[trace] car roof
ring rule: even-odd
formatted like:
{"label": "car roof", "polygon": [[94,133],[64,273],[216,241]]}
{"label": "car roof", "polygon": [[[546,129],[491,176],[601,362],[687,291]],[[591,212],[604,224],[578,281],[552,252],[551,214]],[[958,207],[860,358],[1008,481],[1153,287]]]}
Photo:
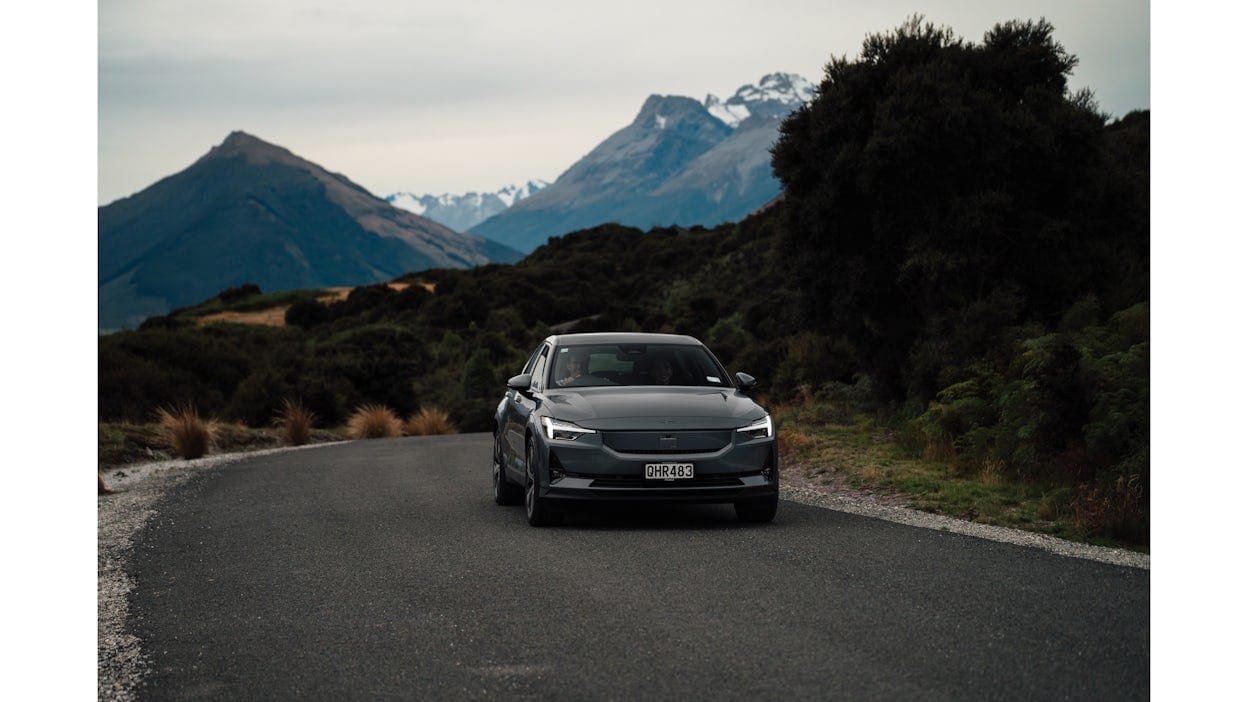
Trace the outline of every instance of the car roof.
{"label": "car roof", "polygon": [[650,344],[701,345],[700,341],[693,337],[685,335],[650,333],[612,332],[603,333],[586,333],[553,335],[547,339],[559,346],[577,346],[599,344]]}

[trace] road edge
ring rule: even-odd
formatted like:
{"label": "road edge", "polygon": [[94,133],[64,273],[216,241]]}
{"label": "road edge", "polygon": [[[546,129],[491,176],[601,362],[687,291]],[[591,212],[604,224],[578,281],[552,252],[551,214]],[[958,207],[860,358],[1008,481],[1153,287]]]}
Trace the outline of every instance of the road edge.
{"label": "road edge", "polygon": [[1040,549],[1059,555],[1146,570],[1150,570],[1150,555],[1132,551],[1072,542],[1052,536],[1005,527],[976,523],[904,507],[885,505],[866,499],[845,495],[828,494],[807,488],[780,485],[780,498],[793,502],[917,527],[960,534],[1010,544]]}
{"label": "road edge", "polygon": [[134,547],[134,538],[156,513],[155,505],[167,492],[195,475],[248,458],[336,445],[346,442],[328,442],[298,447],[285,447],[214,455],[192,460],[177,459],[128,465],[110,474],[108,484],[112,493],[99,495],[97,502],[97,695],[100,700],[131,701],[150,665],[143,655],[141,641],[125,631],[129,616],[128,595],[136,584],[125,572]]}

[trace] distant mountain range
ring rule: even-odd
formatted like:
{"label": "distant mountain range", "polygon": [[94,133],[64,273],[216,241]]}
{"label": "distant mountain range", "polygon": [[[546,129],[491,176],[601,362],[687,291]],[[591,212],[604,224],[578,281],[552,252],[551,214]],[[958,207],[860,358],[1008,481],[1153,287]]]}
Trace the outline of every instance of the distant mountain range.
{"label": "distant mountain range", "polygon": [[520,186],[510,185],[493,192],[471,192],[460,195],[445,194],[439,195],[424,194],[420,195],[407,192],[397,192],[386,196],[385,200],[393,205],[440,223],[456,231],[468,231],[471,227],[504,210],[521,200],[534,194],[549,185],[546,180],[531,180]]}
{"label": "distant mountain range", "polygon": [[610,136],[561,175],[553,184],[471,228],[470,232],[498,241],[527,253],[553,237],[608,222],[640,227],[701,224],[707,226],[741,219],[780,194],[780,185],[771,172],[769,150],[783,117],[813,97],[813,85],[796,74],[766,74],[757,85],[744,85],[726,101],[709,94],[703,102],[680,96],[650,95],[632,123]]}
{"label": "distant mountain range", "polygon": [[405,273],[435,267],[462,268],[493,262],[512,262],[521,257],[517,251],[486,238],[460,233],[379,199],[352,181],[244,132],[236,131],[189,167],[134,195],[98,208],[98,323],[100,330],[133,327],[146,318],[203,300],[228,287],[253,282],[266,291],[362,284],[389,280]]}

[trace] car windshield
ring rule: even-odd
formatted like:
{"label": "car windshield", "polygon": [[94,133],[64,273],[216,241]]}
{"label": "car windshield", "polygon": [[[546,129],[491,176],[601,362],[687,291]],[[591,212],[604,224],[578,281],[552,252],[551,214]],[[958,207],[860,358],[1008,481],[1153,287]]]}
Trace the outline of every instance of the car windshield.
{"label": "car windshield", "polygon": [[557,349],[548,387],[569,388],[603,386],[637,386],[660,385],[730,387],[731,383],[722,367],[704,347],[691,345],[635,344],[604,344],[594,345],[562,346]]}

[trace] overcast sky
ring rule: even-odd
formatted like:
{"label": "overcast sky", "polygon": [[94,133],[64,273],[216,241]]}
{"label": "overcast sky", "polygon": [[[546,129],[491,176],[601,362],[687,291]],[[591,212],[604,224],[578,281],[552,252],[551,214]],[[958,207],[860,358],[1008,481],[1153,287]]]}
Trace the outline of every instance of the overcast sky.
{"label": "overcast sky", "polygon": [[843,2],[794,0],[691,2],[671,0],[598,3],[581,0],[489,0],[436,3],[405,0],[213,0],[101,0],[99,7],[99,204],[131,194],[184,167],[239,128],[343,174],[380,196],[399,190],[435,193],[490,189],[532,178],[553,179],[612,132],[630,122],[649,93],[727,97],[741,85],[774,71],[796,72],[817,83],[830,56],[856,56],[866,33],[891,29],[916,10],[976,42],[992,24],[1009,19],[1047,17],[1055,26],[1058,40],[1081,60],[1071,84],[1093,88],[1102,109],[1115,115],[1149,106],[1149,3],[1127,0],[956,0]]}

